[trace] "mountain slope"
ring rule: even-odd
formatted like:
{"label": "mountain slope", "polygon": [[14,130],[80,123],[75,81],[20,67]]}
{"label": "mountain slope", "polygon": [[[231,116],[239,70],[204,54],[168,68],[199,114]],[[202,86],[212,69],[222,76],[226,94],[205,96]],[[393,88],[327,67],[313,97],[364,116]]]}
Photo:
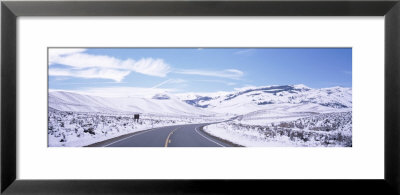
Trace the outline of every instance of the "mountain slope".
{"label": "mountain slope", "polygon": [[87,112],[116,113],[150,113],[162,114],[185,115],[211,115],[212,113],[190,105],[185,103],[178,99],[170,95],[164,94],[158,94],[151,98],[125,97],[127,98],[109,98],[94,96],[62,91],[53,91],[48,94],[49,101],[48,99],[49,108],[51,108],[62,111]]}
{"label": "mountain slope", "polygon": [[237,90],[233,92],[221,92],[205,94],[179,94],[175,95],[167,94],[156,94],[151,98],[137,97],[115,98],[107,98],[62,91],[55,91],[49,92],[49,107],[62,111],[91,112],[101,112],[105,113],[116,112],[185,115],[214,115],[215,113],[240,115],[249,114],[256,111],[271,112],[269,111],[278,112],[280,110],[285,113],[292,112],[317,112],[319,113],[351,111],[352,105],[352,88],[337,87],[317,89],[313,89],[303,85],[283,85],[281,86],[269,86],[248,88]]}
{"label": "mountain slope", "polygon": [[189,94],[183,94],[179,95],[180,99],[191,105],[209,110],[214,112],[223,113],[245,114],[259,110],[271,108],[272,105],[285,104],[289,107],[298,105],[311,104],[319,110],[351,109],[352,105],[352,92],[351,88],[335,87],[330,88],[314,89],[308,87],[304,85],[284,85],[280,86],[269,86],[244,89],[224,94],[220,93],[217,95],[210,94],[206,96]]}

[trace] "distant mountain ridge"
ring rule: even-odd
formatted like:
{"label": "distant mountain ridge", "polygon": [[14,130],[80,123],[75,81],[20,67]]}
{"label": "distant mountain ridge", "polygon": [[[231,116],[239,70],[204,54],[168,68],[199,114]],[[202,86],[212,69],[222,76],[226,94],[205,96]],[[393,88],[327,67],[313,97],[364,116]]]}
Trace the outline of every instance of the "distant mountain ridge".
{"label": "distant mountain ridge", "polygon": [[133,97],[110,98],[87,95],[63,91],[51,91],[48,95],[50,108],[62,111],[87,112],[118,113],[144,113],[155,114],[211,116],[217,113],[227,115],[242,115],[262,110],[277,110],[299,112],[324,112],[351,111],[352,105],[352,88],[336,87],[316,89],[310,88],[304,85],[275,85],[273,86],[251,87],[231,92],[222,92],[210,93],[205,95],[192,93],[190,94],[173,94],[159,93],[147,98]]}
{"label": "distant mountain ridge", "polygon": [[223,95],[219,94],[214,96],[210,94],[206,96],[198,95],[193,95],[182,94],[178,97],[183,101],[191,105],[216,112],[222,111],[223,112],[228,112],[230,111],[234,113],[236,108],[242,108],[242,112],[238,113],[244,114],[246,111],[251,112],[260,109],[260,110],[271,104],[312,104],[337,109],[348,108],[352,108],[352,88],[337,87],[314,89],[301,84],[299,85],[280,85],[249,88],[233,92],[229,92]]}
{"label": "distant mountain ridge", "polygon": [[49,109],[55,109],[61,111],[86,112],[113,113],[140,113],[176,115],[212,115],[210,112],[187,104],[176,98],[170,95],[161,94],[157,94],[151,98],[128,97],[122,98],[110,98],[87,95],[63,91],[53,91],[48,93],[48,103]]}

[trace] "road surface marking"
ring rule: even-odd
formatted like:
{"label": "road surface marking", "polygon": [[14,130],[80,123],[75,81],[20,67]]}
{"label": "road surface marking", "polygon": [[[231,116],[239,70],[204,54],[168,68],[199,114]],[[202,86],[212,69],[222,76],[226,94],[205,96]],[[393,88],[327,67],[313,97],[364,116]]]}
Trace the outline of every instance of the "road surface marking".
{"label": "road surface marking", "polygon": [[196,133],[197,133],[208,140],[222,147],[226,147],[214,141],[207,137],[206,137],[198,132],[197,127],[195,129]]}
{"label": "road surface marking", "polygon": [[130,136],[116,141],[109,144],[104,145],[103,147],[106,147],[116,143],[127,139],[135,136],[138,135],[153,131],[161,128],[153,128],[155,129],[145,130],[143,131],[145,132],[141,132]]}
{"label": "road surface marking", "polygon": [[174,132],[175,131],[181,127],[179,127],[175,129],[169,133],[165,142],[165,147],[168,147],[168,143],[169,143],[172,141],[169,139],[170,137]]}

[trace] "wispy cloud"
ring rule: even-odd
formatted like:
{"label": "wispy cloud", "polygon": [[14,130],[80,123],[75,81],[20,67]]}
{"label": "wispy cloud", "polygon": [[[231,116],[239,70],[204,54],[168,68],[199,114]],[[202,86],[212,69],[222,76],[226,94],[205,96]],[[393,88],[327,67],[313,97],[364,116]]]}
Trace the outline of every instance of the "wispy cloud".
{"label": "wispy cloud", "polygon": [[187,82],[185,80],[181,79],[169,79],[167,80],[162,82],[152,87],[154,90],[154,88],[158,88],[166,84],[174,84]]}
{"label": "wispy cloud", "polygon": [[[49,49],[49,66],[55,64],[59,64],[70,67],[68,68],[58,69],[50,68],[49,71],[50,76],[67,76],[87,78],[95,78],[112,79],[119,82],[132,71],[135,72],[147,75],[161,77],[165,77],[170,71],[170,66],[161,59],[145,58],[138,60],[138,61],[131,59],[122,60],[117,58],[105,55],[95,55],[84,53],[87,50],[81,49]],[[90,75],[91,72],[94,75]]]}
{"label": "wispy cloud", "polygon": [[238,79],[244,75],[245,74],[241,71],[236,69],[227,69],[220,71],[199,70],[190,69],[185,69],[181,70],[178,70],[174,71],[174,73],[190,75],[197,75],[204,76],[217,77],[234,79]]}
{"label": "wispy cloud", "polygon": [[87,79],[94,78],[109,79],[114,80],[117,82],[121,82],[123,78],[129,74],[131,72],[127,71],[123,71],[111,69],[99,69],[93,68],[80,70],[70,69],[62,69],[53,68],[49,69],[49,75],[52,76],[66,76],[70,77],[87,78]]}
{"label": "wispy cloud", "polygon": [[147,75],[162,77],[165,77],[170,71],[170,66],[163,61],[162,59],[158,59],[146,58],[147,59],[142,59],[134,63],[133,62],[131,67],[133,71]]}
{"label": "wispy cloud", "polygon": [[[143,58],[138,60],[130,59],[121,59],[106,55],[97,55],[86,53],[87,49],[63,49],[53,48],[49,50],[49,76],[56,76],[72,77],[85,78],[92,78],[109,79],[120,82],[128,75],[132,72],[134,72],[146,75],[160,77],[165,77],[172,71],[177,74],[194,75],[234,79],[239,79],[245,74],[241,71],[236,69],[229,69],[214,71],[210,70],[190,69],[183,69],[173,70],[163,59],[147,58]],[[161,86],[168,83],[178,82],[178,79],[163,81],[165,82],[158,84]],[[64,66],[55,68],[54,64],[59,64]]]}
{"label": "wispy cloud", "polygon": [[[57,85],[88,85],[93,84],[91,85],[96,84],[114,84],[117,82],[112,82],[113,81],[109,82],[94,82],[96,83],[90,82],[69,82],[57,83]],[[128,82],[118,82],[118,84],[121,84],[126,83]]]}
{"label": "wispy cloud", "polygon": [[48,50],[49,54],[49,65],[53,64],[56,60],[67,55],[69,55],[77,53],[81,53],[86,51],[86,49],[81,49],[65,48],[66,49],[60,48],[52,48]]}
{"label": "wispy cloud", "polygon": [[240,50],[233,53],[236,55],[250,55],[256,50],[252,49],[244,49],[242,50]]}
{"label": "wispy cloud", "polygon": [[226,85],[231,86],[236,85],[236,83],[234,82],[229,82],[221,80],[193,80],[196,82],[205,82],[218,83],[222,83]]}
{"label": "wispy cloud", "polygon": [[169,89],[155,88],[151,88],[129,87],[99,87],[97,88],[87,88],[76,90],[65,90],[51,89],[48,91],[65,91],[83,94],[96,96],[105,97],[151,97],[159,93],[172,93],[178,91],[177,89],[172,89],[174,88]]}

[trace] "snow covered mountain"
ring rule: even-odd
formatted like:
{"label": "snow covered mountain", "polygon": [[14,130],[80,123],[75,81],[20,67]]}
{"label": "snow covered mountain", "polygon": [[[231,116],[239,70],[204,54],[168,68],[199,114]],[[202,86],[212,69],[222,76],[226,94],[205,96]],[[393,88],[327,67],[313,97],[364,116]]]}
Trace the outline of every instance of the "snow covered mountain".
{"label": "snow covered mountain", "polygon": [[129,97],[121,98],[110,98],[86,95],[76,93],[61,91],[51,91],[48,96],[48,107],[61,111],[86,112],[115,113],[135,113],[162,114],[166,115],[170,114],[175,115],[211,115],[212,113],[185,103],[171,95],[163,94],[157,94],[150,98]]}
{"label": "snow covered mountain", "polygon": [[49,92],[49,107],[62,111],[89,112],[116,113],[121,112],[159,114],[188,115],[212,115],[216,113],[242,115],[264,110],[270,111],[295,112],[316,112],[321,113],[326,112],[351,111],[352,105],[352,88],[337,87],[317,89],[313,89],[303,85],[282,85],[280,86],[270,86],[246,88],[232,92],[221,92],[205,94],[157,94],[151,97],[136,97],[112,98],[100,97],[62,91],[53,91]]}
{"label": "snow covered mountain", "polygon": [[[48,95],[49,126],[49,146],[81,146],[107,139],[127,133],[163,126],[194,123],[216,123],[207,126],[203,129],[209,134],[243,146],[335,146],[352,147],[352,89],[340,87],[313,89],[303,85],[283,85],[279,86],[251,87],[239,89],[232,92],[220,92],[204,94],[191,93],[183,94],[170,94],[166,93],[148,94],[144,97],[102,97],[72,92],[60,91],[50,91]],[[132,113],[142,113],[141,123],[134,122]]]}
{"label": "snow covered mountain", "polygon": [[221,113],[245,114],[259,110],[267,109],[278,105],[286,108],[295,107],[299,105],[308,105],[304,107],[308,111],[315,110],[319,112],[337,110],[351,110],[352,104],[352,88],[335,87],[318,89],[313,89],[303,85],[282,85],[280,86],[270,86],[250,88],[243,89],[232,92],[202,95],[190,94],[180,94],[178,97],[183,101],[191,105],[214,112]]}

